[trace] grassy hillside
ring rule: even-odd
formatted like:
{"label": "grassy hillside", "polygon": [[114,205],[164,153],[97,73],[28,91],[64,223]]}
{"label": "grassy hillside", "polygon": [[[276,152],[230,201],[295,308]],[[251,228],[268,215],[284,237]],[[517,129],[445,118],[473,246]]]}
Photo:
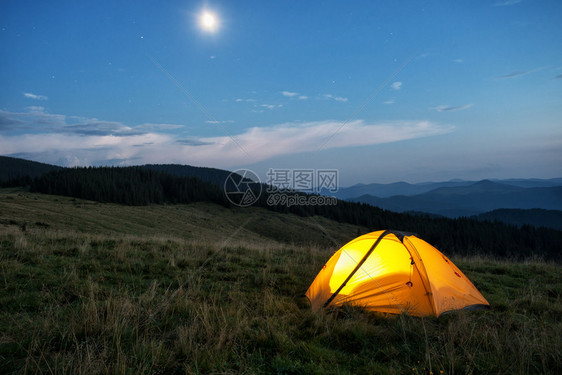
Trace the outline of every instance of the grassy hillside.
{"label": "grassy hillside", "polygon": [[109,235],[130,235],[150,238],[172,236],[185,240],[202,241],[206,243],[219,244],[228,238],[242,225],[234,240],[240,239],[244,242],[264,242],[276,244],[287,243],[305,244],[312,243],[327,246],[340,246],[360,233],[366,233],[368,228],[338,223],[322,217],[306,218],[290,214],[277,213],[254,207],[242,208],[225,208],[217,204],[202,202],[185,205],[155,205],[139,207],[95,202],[60,196],[31,193],[15,188],[13,189],[0,189],[0,224],[17,226],[28,229],[46,228],[52,231],[70,231],[90,234]]}
{"label": "grassy hillside", "polygon": [[516,263],[475,258],[452,258],[491,303],[492,310],[451,314],[438,319],[423,319],[404,316],[382,317],[352,308],[312,313],[303,295],[313,278],[340,243],[352,238],[363,229],[323,219],[278,214],[260,209],[232,210],[210,204],[128,207],[6,190],[0,190],[0,373],[193,373],[347,374],[364,373],[401,374],[562,373],[562,270],[559,265],[537,262]]}

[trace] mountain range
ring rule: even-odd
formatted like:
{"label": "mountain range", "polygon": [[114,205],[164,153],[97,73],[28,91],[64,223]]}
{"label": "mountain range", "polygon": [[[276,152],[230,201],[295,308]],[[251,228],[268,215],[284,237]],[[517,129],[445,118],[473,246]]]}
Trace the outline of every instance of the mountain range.
{"label": "mountain range", "polygon": [[[553,179],[514,179],[473,181],[457,180],[411,184],[404,182],[398,182],[390,184],[360,184],[340,189],[335,193],[325,195],[333,195],[339,199],[354,202],[364,203],[394,212],[418,213],[451,218],[464,217],[472,217],[478,220],[498,221],[519,226],[527,224],[562,230],[562,177]],[[32,179],[54,170],[62,169],[62,167],[9,157],[0,156],[0,186],[16,186],[29,185]],[[178,176],[196,177],[204,181],[209,182],[222,188],[230,172],[225,170],[184,165],[167,164],[169,165],[144,165],[143,168]]]}
{"label": "mountain range", "polygon": [[[525,209],[562,210],[562,179],[552,179],[550,180],[484,180],[476,182],[470,181],[453,181],[441,183],[412,184],[400,183],[384,185],[378,184],[355,186],[341,190],[337,195],[339,198],[368,204],[396,212],[421,212],[449,217],[472,216],[499,209]],[[349,196],[360,192],[371,192],[354,197]],[[391,196],[393,189],[396,194]]]}
{"label": "mountain range", "polygon": [[[464,187],[476,184],[482,181],[451,180],[443,182],[427,182],[412,184],[405,182],[400,182],[385,184],[376,183],[366,184],[357,184],[349,187],[341,188],[333,195],[340,199],[348,199],[357,198],[366,195],[375,196],[379,198],[386,198],[399,195],[408,196],[423,194],[441,188],[449,188]],[[511,186],[526,188],[551,187],[562,186],[562,178],[555,178],[553,179],[507,179],[501,180],[495,179],[483,180],[490,182]]]}

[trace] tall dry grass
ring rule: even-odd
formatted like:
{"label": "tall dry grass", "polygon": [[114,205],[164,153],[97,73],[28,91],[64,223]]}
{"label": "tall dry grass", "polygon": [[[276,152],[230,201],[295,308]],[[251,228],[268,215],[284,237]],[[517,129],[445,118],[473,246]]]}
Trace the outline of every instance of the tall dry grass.
{"label": "tall dry grass", "polygon": [[111,236],[45,229],[8,226],[0,230],[0,259],[1,281],[0,360],[2,373],[69,373],[92,374],[128,373],[143,374],[168,373],[274,373],[285,374],[308,373],[468,374],[487,373],[524,374],[562,372],[562,302],[562,273],[559,266],[535,261],[526,263],[464,258],[457,262],[493,305],[489,311],[455,313],[435,319],[400,316],[384,317],[349,306],[334,310],[312,313],[303,295],[313,278],[334,249],[259,243],[193,241],[164,236],[145,238],[133,236]]}

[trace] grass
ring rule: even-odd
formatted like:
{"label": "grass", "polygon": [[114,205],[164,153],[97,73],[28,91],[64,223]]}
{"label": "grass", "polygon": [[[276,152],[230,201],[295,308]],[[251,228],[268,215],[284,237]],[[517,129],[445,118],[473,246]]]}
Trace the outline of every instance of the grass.
{"label": "grass", "polygon": [[[322,217],[306,218],[293,215],[278,213],[254,207],[229,209],[210,203],[199,202],[187,205],[157,205],[137,207],[101,203],[60,196],[47,195],[30,193],[18,188],[12,189],[0,189],[0,224],[12,224],[27,228],[48,228],[52,230],[71,231],[89,234],[118,235],[131,235],[143,237],[157,237],[161,236],[201,241],[208,243],[219,243],[225,239],[235,240],[239,239],[245,244],[271,244],[288,243],[307,244],[312,243],[330,247],[342,245],[360,233],[366,233],[368,228],[339,223]],[[230,237],[243,225],[237,236]]]}
{"label": "grass", "polygon": [[[349,307],[313,314],[303,293],[337,245],[325,246],[326,237],[334,237],[339,224],[326,221],[319,223],[302,218],[255,211],[227,213],[212,205],[135,207],[102,205],[63,198],[4,191],[0,194],[0,373],[30,373],[233,374],[238,373],[309,374],[347,374],[364,373],[399,374],[562,373],[562,267],[536,260],[520,263],[479,258],[452,258],[492,304],[491,310],[448,314],[438,319],[401,316],[384,317]],[[283,220],[288,229],[323,233],[312,240],[298,234],[284,244],[272,228]],[[234,223],[244,224],[240,218],[265,222],[265,229],[250,222],[238,233]],[[217,225],[208,224],[201,218],[216,218]],[[182,223],[193,230],[189,235],[181,231]],[[162,221],[150,220],[155,214]]]}

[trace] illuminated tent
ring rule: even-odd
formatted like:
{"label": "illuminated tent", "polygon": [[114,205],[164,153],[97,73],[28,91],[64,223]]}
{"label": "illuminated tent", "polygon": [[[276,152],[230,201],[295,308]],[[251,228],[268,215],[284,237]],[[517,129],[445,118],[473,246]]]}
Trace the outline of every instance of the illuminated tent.
{"label": "illuminated tent", "polygon": [[368,310],[395,314],[406,313],[416,316],[438,316],[449,311],[464,309],[489,307],[489,304],[467,277],[445,256],[435,248],[415,235],[396,231],[376,231],[359,237],[346,244],[329,259],[310,286],[306,294],[311,302],[313,311],[323,307],[338,306],[346,303],[363,307]]}

